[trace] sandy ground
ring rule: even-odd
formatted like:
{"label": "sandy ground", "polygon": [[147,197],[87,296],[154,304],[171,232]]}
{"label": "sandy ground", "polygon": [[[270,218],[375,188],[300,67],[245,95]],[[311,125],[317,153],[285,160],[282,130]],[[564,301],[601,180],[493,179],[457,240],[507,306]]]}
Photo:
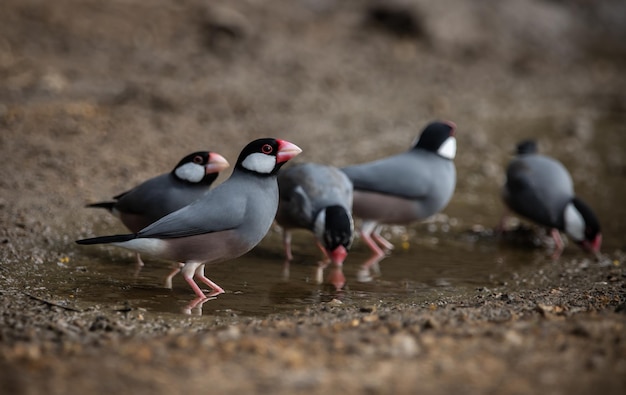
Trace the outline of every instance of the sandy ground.
{"label": "sandy ground", "polygon": [[[298,1],[70,1],[4,0],[0,8],[0,151],[3,161],[0,183],[0,389],[7,394],[133,393],[138,394],[208,392],[273,393],[588,394],[622,394],[626,388],[626,264],[623,219],[610,206],[611,189],[583,170],[606,164],[615,183],[623,185],[626,168],[623,139],[626,104],[624,71],[626,15],[624,2],[499,1],[401,2],[390,8],[365,1],[302,0]],[[570,254],[551,269],[520,280],[514,289],[503,286],[416,303],[383,301],[372,304],[322,302],[288,313],[264,317],[218,316],[166,318],[122,304],[77,308],[74,301],[54,295],[59,269],[78,266],[85,252],[72,243],[78,237],[114,231],[116,222],[82,208],[85,203],[100,200],[165,170],[187,153],[205,147],[234,159],[242,146],[254,137],[273,136],[289,139],[304,148],[303,160],[344,165],[403,150],[425,123],[436,118],[453,119],[459,126],[458,187],[447,213],[467,225],[496,223],[497,191],[502,166],[516,139],[529,133],[546,139],[548,149],[576,159],[575,181],[594,196],[607,230],[603,260],[598,263],[581,254]],[[598,139],[603,151],[587,150]]]}

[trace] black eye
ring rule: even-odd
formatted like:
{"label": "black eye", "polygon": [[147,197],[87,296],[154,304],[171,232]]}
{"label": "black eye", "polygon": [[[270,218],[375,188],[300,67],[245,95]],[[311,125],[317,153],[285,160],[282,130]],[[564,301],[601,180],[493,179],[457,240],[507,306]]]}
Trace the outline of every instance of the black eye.
{"label": "black eye", "polygon": [[273,147],[269,144],[264,144],[261,148],[261,152],[265,154],[269,154],[273,152]]}
{"label": "black eye", "polygon": [[203,162],[203,158],[200,156],[195,156],[193,159],[193,163],[200,164],[204,163]]}

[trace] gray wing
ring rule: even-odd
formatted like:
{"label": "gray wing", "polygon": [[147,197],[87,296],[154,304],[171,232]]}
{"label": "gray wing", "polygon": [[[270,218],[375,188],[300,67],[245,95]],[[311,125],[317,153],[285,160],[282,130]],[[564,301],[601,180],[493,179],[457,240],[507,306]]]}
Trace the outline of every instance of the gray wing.
{"label": "gray wing", "polygon": [[302,180],[303,175],[301,171],[301,165],[297,165],[286,169],[280,172],[278,177],[279,195],[279,210],[277,218],[283,223],[305,227],[308,227],[313,222],[313,212],[314,208],[308,195],[300,184]]}
{"label": "gray wing", "polygon": [[304,188],[311,197],[313,201],[318,203],[316,209],[320,209],[332,205],[339,205],[351,211],[352,203],[352,199],[353,185],[347,175],[336,167],[324,165],[317,165],[317,167],[312,168],[313,174],[308,178],[309,182],[304,184]]}
{"label": "gray wing", "polygon": [[399,196],[411,199],[418,199],[428,194],[434,174],[433,163],[428,163],[428,159],[438,162],[448,160],[425,152],[406,152],[401,154],[371,162],[342,168],[353,184],[355,190],[363,190]]}
{"label": "gray wing", "polygon": [[247,203],[246,197],[240,194],[230,194],[223,188],[218,187],[193,203],[165,216],[156,222],[141,230],[137,236],[141,238],[173,238],[190,236],[215,232],[238,228],[243,224]]}
{"label": "gray wing", "polygon": [[513,160],[507,168],[505,190],[505,200],[512,210],[542,225],[553,227],[559,227],[559,222],[564,206],[573,196],[573,184],[568,172],[560,163],[544,156],[536,155],[526,156]]}
{"label": "gray wing", "polygon": [[283,221],[288,214],[290,220],[295,222],[300,226],[308,226],[312,224],[315,216],[320,209],[333,205],[340,205],[350,211],[352,206],[352,183],[346,175],[337,168],[332,166],[312,163],[306,163],[291,167],[280,173],[278,177],[281,201],[280,217]]}
{"label": "gray wing", "polygon": [[114,208],[121,212],[147,216],[154,221],[191,203],[201,197],[208,191],[209,187],[205,185],[193,185],[181,183],[176,181],[171,174],[167,173],[157,177],[150,179],[127,192],[116,197],[118,200]]}
{"label": "gray wing", "polygon": [[151,210],[159,205],[158,199],[167,189],[172,187],[172,183],[169,178],[170,174],[164,174],[150,179],[125,192],[114,197],[117,201],[115,208],[122,212],[136,214],[142,214]]}

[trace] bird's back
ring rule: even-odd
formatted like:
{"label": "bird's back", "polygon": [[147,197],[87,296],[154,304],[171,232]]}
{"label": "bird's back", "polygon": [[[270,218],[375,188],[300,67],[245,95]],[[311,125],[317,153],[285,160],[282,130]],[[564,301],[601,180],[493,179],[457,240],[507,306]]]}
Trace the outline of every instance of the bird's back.
{"label": "bird's back", "polygon": [[407,199],[420,201],[427,206],[424,211],[431,214],[446,206],[454,191],[456,183],[456,172],[453,162],[434,153],[424,150],[415,149],[410,151],[375,161],[346,167],[342,169],[354,184],[354,190],[373,192]]}
{"label": "bird's back", "polygon": [[336,205],[343,207],[350,212],[352,205],[352,184],[346,175],[338,169],[332,166],[310,163],[297,165],[283,170],[279,173],[278,179],[280,194],[279,208],[276,219],[281,226],[312,228],[315,214],[323,208]]}
{"label": "bird's back", "polygon": [[133,189],[119,196],[118,200],[114,207],[115,211],[119,212],[123,220],[124,214],[128,214],[136,216],[141,216],[146,225],[156,221],[162,217],[183,207],[193,202],[205,194],[209,189],[208,185],[189,183],[178,180],[172,175],[168,173],[153,178],[139,185]]}
{"label": "bird's back", "polygon": [[562,224],[564,207],[574,196],[573,182],[567,169],[557,160],[540,154],[525,154],[513,159],[507,168],[507,180],[503,192],[503,197],[508,206],[514,211],[543,225],[560,228]]}

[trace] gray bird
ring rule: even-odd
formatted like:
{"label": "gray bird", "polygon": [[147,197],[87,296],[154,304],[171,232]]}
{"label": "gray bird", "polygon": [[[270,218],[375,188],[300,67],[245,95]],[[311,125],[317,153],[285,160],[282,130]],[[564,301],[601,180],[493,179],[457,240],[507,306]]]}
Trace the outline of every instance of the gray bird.
{"label": "gray bird", "polygon": [[270,228],[277,210],[279,196],[277,180],[278,169],[287,161],[300,153],[301,149],[288,141],[269,138],[252,141],[241,151],[232,174],[227,180],[192,203],[164,217],[136,233],[77,240],[77,244],[111,244],[164,259],[181,263],[183,277],[193,290],[199,301],[208,298],[194,281],[194,276],[212,289],[210,296],[214,296],[224,292],[222,288],[203,275],[205,265],[236,258],[249,251],[260,242]]}
{"label": "gray bird", "polygon": [[331,261],[336,268],[331,273],[328,280],[339,289],[345,284],[345,278],[340,270],[351,246],[354,235],[354,227],[351,213],[352,205],[352,184],[348,177],[336,167],[312,163],[305,163],[293,166],[280,172],[278,179],[280,197],[276,221],[283,229],[283,238],[287,263],[293,259],[291,248],[291,230],[300,228],[308,230],[314,233],[318,245],[325,255],[325,259],[321,264],[321,270]]}
{"label": "gray bird", "polygon": [[[577,244],[586,251],[598,254],[601,246],[602,238],[599,221],[589,206],[575,195],[572,178],[562,163],[550,157],[538,153],[536,142],[529,140],[520,142],[517,146],[517,155],[508,165],[506,172],[506,181],[502,191],[502,197],[505,203],[510,210],[538,224],[549,228],[555,243],[554,259],[558,258],[563,250],[563,243],[559,231],[563,231]],[[500,226],[503,228],[504,216]]]}
{"label": "gray bird", "polygon": [[353,183],[353,215],[363,220],[360,232],[362,238],[374,253],[372,260],[363,266],[370,266],[386,255],[378,244],[389,251],[394,246],[379,235],[380,224],[405,224],[425,219],[441,210],[447,205],[453,194],[456,182],[456,173],[453,161],[456,154],[455,123],[445,121],[431,123],[427,125],[412,148],[405,152],[374,161],[342,168]]}
{"label": "gray bird", "polygon": [[[100,202],[86,205],[91,208],[104,208],[120,219],[123,224],[132,232],[137,232],[160,218],[193,202],[206,193],[221,171],[229,166],[228,161],[218,153],[205,151],[199,151],[190,154],[181,159],[171,172],[154,177],[121,194],[115,196],[113,201]],[[143,264],[139,253],[137,254],[138,270]]]}

